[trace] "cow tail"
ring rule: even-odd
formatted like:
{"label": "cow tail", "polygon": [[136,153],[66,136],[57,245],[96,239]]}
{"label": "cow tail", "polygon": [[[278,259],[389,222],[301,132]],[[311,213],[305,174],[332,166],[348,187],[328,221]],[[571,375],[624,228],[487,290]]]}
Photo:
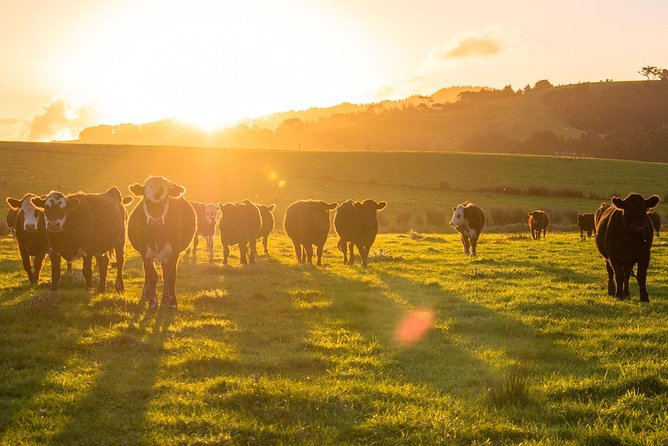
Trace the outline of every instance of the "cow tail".
{"label": "cow tail", "polygon": [[342,253],[344,250],[344,243],[342,239],[341,238],[338,240],[337,247]]}

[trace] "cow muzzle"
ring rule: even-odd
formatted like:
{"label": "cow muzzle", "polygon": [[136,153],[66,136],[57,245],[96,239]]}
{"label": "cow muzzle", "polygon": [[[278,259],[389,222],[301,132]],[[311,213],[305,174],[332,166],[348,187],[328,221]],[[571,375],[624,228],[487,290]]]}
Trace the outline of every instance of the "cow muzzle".
{"label": "cow muzzle", "polygon": [[64,227],[64,225],[60,222],[62,221],[47,221],[46,223],[46,227],[47,231],[54,233],[58,233],[63,231]]}
{"label": "cow muzzle", "polygon": [[23,228],[25,232],[31,233],[36,231],[37,229],[37,228],[36,224],[27,224],[29,223],[25,224]]}

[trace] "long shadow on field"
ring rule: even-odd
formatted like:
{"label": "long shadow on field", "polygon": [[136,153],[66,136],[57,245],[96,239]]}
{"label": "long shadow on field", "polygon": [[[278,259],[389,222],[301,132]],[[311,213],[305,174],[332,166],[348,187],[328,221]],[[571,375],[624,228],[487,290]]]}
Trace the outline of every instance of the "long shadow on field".
{"label": "long shadow on field", "polygon": [[[112,433],[119,443],[130,444],[140,444],[146,429],[146,413],[148,404],[155,393],[154,386],[164,349],[164,344],[169,335],[169,330],[175,316],[175,312],[168,310],[161,310],[157,312],[146,312],[143,316],[113,337],[103,341],[97,348],[95,354],[98,358],[100,372],[85,397],[74,407],[68,421],[53,441],[57,444],[83,444],[96,441],[90,436],[97,432],[108,434]],[[142,310],[138,308],[137,317]]]}

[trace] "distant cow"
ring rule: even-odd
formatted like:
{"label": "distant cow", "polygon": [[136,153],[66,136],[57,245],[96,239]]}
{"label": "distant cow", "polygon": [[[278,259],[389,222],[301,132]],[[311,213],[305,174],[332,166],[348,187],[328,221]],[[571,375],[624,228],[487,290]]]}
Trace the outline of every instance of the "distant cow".
{"label": "distant cow", "polygon": [[588,238],[591,238],[592,232],[596,235],[596,231],[594,221],[594,213],[585,213],[583,214],[578,214],[577,219],[577,224],[580,229],[580,233],[581,239],[584,239],[584,233],[587,233]]}
{"label": "distant cow", "polygon": [[196,214],[196,232],[193,241],[193,255],[196,255],[199,238],[201,236],[205,238],[210,260],[212,260],[214,250],[213,239],[215,234],[217,211],[218,209],[216,204],[210,203],[190,202]]}
{"label": "distant cow", "polygon": [[106,279],[111,251],[115,253],[117,272],[115,286],[117,292],[124,292],[122,272],[124,261],[124,251],[126,232],[127,213],[124,206],[133,200],[128,196],[124,201],[118,188],[114,186],[103,193],[96,194],[80,192],[66,196],[60,192],[54,191],[45,196],[32,198],[32,203],[37,207],[44,210],[45,221],[49,244],[49,253],[51,264],[51,290],[57,290],[61,272],[61,257],[70,262],[79,258],[83,259],[83,275],[87,288],[92,288],[92,260],[94,256],[98,266],[100,278],[98,290],[102,292],[106,291]]}
{"label": "distant cow", "polygon": [[[9,207],[6,217],[6,222],[8,229],[9,227],[10,234],[13,238],[15,235],[15,229],[16,221],[18,213],[18,209],[14,209],[10,204]],[[9,199],[10,197],[6,198]]]}
{"label": "distant cow", "polygon": [[[334,221],[336,231],[340,238],[338,244],[338,248],[342,251],[344,258],[344,264],[352,265],[354,262],[354,246],[356,246],[361,257],[363,266],[367,266],[368,262],[368,255],[370,248],[374,242],[378,231],[378,221],[377,212],[385,208],[387,203],[383,201],[377,203],[374,200],[368,199],[362,202],[349,200],[345,202],[338,207]],[[347,253],[349,247],[350,260],[348,260]]]}
{"label": "distant cow", "polygon": [[[453,208],[453,214],[449,224],[455,228],[460,233],[465,255],[469,255],[476,256],[476,248],[479,237],[485,224],[485,215],[483,211],[480,207],[473,203],[467,201]],[[471,254],[468,253],[471,248]]]}
{"label": "distant cow", "polygon": [[262,224],[259,235],[262,239],[265,254],[268,254],[268,237],[274,228],[275,222],[273,212],[275,208],[276,204],[267,205],[259,204],[258,207],[260,211],[262,222]]}
{"label": "distant cow", "polygon": [[256,243],[260,233],[262,222],[260,211],[256,205],[247,199],[239,203],[217,203],[220,210],[219,226],[223,248],[223,264],[228,265],[229,245],[239,245],[241,265],[254,264],[257,253]]}
{"label": "distant cow", "polygon": [[[48,242],[43,212],[36,208],[31,200],[37,196],[33,194],[27,194],[21,199],[17,199],[9,197],[5,200],[14,214],[11,226],[14,230],[24,269],[28,276],[30,283],[38,283],[42,265],[48,249]],[[31,257],[34,257],[33,263],[31,266]]]}
{"label": "distant cow", "polygon": [[624,199],[615,196],[611,199],[614,206],[609,205],[598,209],[595,216],[597,224],[596,244],[600,254],[604,257],[608,276],[608,294],[623,299],[630,296],[628,283],[633,267],[637,263],[637,272],[636,276],[640,290],[640,300],[645,302],[649,301],[646,285],[647,270],[650,259],[650,252],[653,239],[653,229],[646,210],[655,207],[661,199],[655,195],[645,200],[640,194],[631,193]]}
{"label": "distant cow", "polygon": [[145,280],[142,298],[148,301],[150,308],[155,308],[157,304],[156,288],[158,277],[154,262],[161,262],[164,281],[162,299],[162,304],[177,309],[177,300],[175,290],[176,275],[180,253],[185,250],[193,239],[196,229],[196,215],[190,203],[184,198],[185,188],[160,176],[153,176],[146,179],[144,184],[135,183],[129,187],[132,193],[143,198],[130,216],[128,224],[128,236],[133,247],[141,254],[145,275]]}
{"label": "distant cow", "polygon": [[299,263],[307,263],[312,264],[313,250],[313,245],[315,245],[317,250],[317,265],[321,266],[322,255],[325,243],[330,230],[330,218],[329,211],[337,207],[338,203],[328,203],[324,201],[306,200],[300,200],[292,204],[286,209],[284,221],[284,230],[288,236],[292,241],[297,259]]}
{"label": "distant cow", "polygon": [[657,237],[660,235],[661,222],[661,218],[659,214],[652,211],[649,211],[647,214],[649,218]]}
{"label": "distant cow", "polygon": [[541,210],[537,210],[528,213],[528,225],[530,229],[532,238],[536,240],[540,239],[541,232],[542,230],[543,238],[545,238],[547,228],[549,224],[549,218],[548,214]]}

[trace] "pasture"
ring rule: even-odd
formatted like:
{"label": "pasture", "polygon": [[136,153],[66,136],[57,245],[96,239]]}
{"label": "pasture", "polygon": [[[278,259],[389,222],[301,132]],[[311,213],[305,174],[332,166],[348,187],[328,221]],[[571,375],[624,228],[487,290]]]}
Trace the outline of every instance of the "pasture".
{"label": "pasture", "polygon": [[[592,239],[581,241],[577,232],[550,232],[545,240],[530,240],[525,211],[540,208],[573,213],[596,209],[602,197],[631,191],[664,196],[668,186],[668,165],[631,162],[522,156],[427,153],[312,153],[230,150],[0,143],[0,195],[21,197],[26,191],[102,191],[115,184],[127,195],[127,185],[159,173],[187,187],[186,198],[199,201],[236,201],[244,198],[277,204],[277,232],[269,240],[270,256],[261,255],[256,266],[240,267],[235,247],[228,267],[223,268],[220,238],[216,237],[213,264],[203,251],[182,256],[176,287],[180,309],[148,311],[140,299],[144,276],[140,260],[129,243],[126,249],[125,294],[85,291],[78,261],[73,274],[64,276],[58,293],[50,293],[48,260],[39,286],[29,286],[13,239],[0,238],[0,417],[0,444],[463,444],[663,445],[668,443],[668,242],[656,238],[648,276],[649,304],[640,304],[633,279],[630,300],[620,302],[606,295],[607,276]],[[368,197],[386,200],[380,234],[371,251],[369,268],[344,266],[333,235],[328,240],[322,268],[297,266],[289,239],[281,234],[283,210],[290,202],[304,197],[335,201]],[[469,198],[485,208],[517,209],[525,225],[492,227],[497,233],[482,233],[476,258],[464,258],[459,237],[442,221],[429,222],[429,211],[445,218],[452,206]],[[583,198],[503,193],[503,188],[582,191]],[[559,229],[576,229],[565,221]]]}

